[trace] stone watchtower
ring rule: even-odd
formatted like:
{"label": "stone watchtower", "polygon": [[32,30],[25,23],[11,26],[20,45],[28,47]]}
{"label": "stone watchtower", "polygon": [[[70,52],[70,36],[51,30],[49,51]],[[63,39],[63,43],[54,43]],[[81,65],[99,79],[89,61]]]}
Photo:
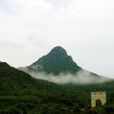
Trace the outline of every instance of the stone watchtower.
{"label": "stone watchtower", "polygon": [[106,92],[98,91],[100,92],[91,92],[91,106],[92,108],[96,107],[96,104],[97,100],[100,100],[102,105],[105,105],[106,103]]}

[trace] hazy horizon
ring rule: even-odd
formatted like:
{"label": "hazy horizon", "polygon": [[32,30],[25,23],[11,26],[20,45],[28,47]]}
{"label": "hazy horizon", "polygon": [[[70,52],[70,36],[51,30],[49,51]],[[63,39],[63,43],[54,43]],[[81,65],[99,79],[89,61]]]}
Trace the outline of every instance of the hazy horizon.
{"label": "hazy horizon", "polygon": [[37,60],[44,55],[46,55],[50,50],[56,46],[62,46],[68,53],[68,54],[72,56],[74,61],[80,66],[85,69],[89,71],[94,72],[101,75],[114,78],[114,69],[113,71],[114,65],[113,61],[114,55],[114,34],[113,30],[114,26],[114,6],[113,8],[114,0],[107,1],[109,0],[37,0],[0,0],[0,31],[1,29],[0,38],[0,61],[4,61],[15,67],[27,66],[31,64]]}

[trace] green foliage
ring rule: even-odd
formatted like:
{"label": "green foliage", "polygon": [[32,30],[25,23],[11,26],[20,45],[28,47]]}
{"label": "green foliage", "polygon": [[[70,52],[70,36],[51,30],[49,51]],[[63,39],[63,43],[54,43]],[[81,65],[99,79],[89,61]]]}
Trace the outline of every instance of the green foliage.
{"label": "green foliage", "polygon": [[[0,63],[0,114],[108,114],[106,113],[111,114],[114,112],[114,97],[113,99],[114,93],[113,89],[114,87],[114,81],[100,84],[86,85],[76,85],[70,84],[62,85],[58,85],[45,81],[32,79],[31,76],[23,72],[11,67],[5,63]],[[107,105],[103,107],[98,107],[94,109],[90,109],[90,92],[93,91],[98,91],[96,90],[106,91],[107,93]]]}
{"label": "green foliage", "polygon": [[[60,74],[61,73],[65,73],[69,72],[71,73],[75,73],[81,69],[73,60],[71,56],[68,56],[66,50],[65,50],[61,47],[58,46],[51,50],[51,52],[47,54],[48,55],[42,57],[37,61],[35,63],[28,67],[29,69],[29,71],[42,71],[48,73],[52,73],[56,75]],[[34,66],[36,67],[34,70]]]}

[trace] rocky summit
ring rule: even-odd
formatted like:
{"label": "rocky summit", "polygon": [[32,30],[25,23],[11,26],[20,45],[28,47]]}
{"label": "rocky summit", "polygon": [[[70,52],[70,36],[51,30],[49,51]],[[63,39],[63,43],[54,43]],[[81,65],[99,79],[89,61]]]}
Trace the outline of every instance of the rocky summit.
{"label": "rocky summit", "polygon": [[48,53],[48,54],[42,57],[37,61],[28,67],[29,71],[31,70],[31,71],[35,70],[33,71],[42,71],[48,73],[52,73],[56,75],[57,73],[57,75],[61,73],[67,73],[65,72],[71,73],[75,73],[81,69],[73,60],[71,56],[68,55],[66,50],[59,46],[58,46],[54,48]]}

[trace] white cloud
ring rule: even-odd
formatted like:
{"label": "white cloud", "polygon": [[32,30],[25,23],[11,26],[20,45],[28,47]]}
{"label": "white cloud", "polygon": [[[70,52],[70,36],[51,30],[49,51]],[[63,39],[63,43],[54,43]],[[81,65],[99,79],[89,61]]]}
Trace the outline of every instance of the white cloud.
{"label": "white cloud", "polygon": [[55,9],[64,8],[68,6],[72,1],[75,1],[73,0],[43,0],[45,1],[53,8]]}
{"label": "white cloud", "polygon": [[82,70],[81,70],[76,74],[75,75],[66,73],[61,73],[61,74],[56,76],[52,74],[47,74],[43,72],[29,72],[29,70],[25,68],[22,68],[22,70],[30,74],[33,78],[37,79],[41,79],[44,80],[58,84],[66,84],[70,83],[75,84],[91,84],[102,83],[107,82],[112,80],[105,77],[101,77],[93,75],[90,73],[86,71]]}
{"label": "white cloud", "polygon": [[16,49],[16,50],[24,47],[25,46],[18,43],[11,41],[0,41],[0,48],[12,49]]}

